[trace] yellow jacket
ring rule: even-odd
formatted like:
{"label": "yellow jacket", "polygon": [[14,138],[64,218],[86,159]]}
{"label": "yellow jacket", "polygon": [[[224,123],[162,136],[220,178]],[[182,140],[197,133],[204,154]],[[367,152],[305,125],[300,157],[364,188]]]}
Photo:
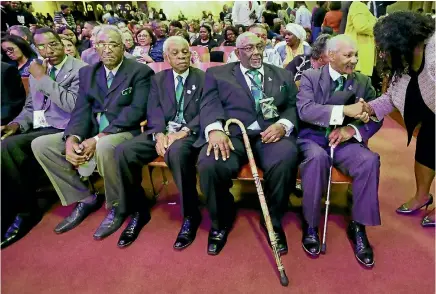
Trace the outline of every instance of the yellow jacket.
{"label": "yellow jacket", "polygon": [[347,18],[345,33],[356,41],[358,46],[358,53],[359,61],[356,67],[356,71],[360,71],[363,75],[372,76],[375,58],[375,44],[373,30],[375,24],[377,20],[371,13],[366,5],[359,1],[355,1],[350,6]]}

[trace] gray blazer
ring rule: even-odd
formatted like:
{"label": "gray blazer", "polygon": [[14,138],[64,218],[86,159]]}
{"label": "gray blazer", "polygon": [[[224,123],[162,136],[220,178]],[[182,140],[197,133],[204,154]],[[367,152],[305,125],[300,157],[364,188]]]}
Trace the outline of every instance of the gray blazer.
{"label": "gray blazer", "polygon": [[44,99],[44,95],[48,97],[45,108],[45,116],[48,124],[56,128],[64,130],[69,121],[71,112],[74,109],[79,89],[79,69],[86,65],[81,61],[70,56],[68,56],[66,61],[56,77],[56,81],[54,81],[47,75],[39,80],[37,80],[31,76],[29,78],[29,94],[26,99],[25,105],[19,115],[12,121],[20,124],[22,132],[26,132],[33,128],[33,113],[36,109],[41,111]]}

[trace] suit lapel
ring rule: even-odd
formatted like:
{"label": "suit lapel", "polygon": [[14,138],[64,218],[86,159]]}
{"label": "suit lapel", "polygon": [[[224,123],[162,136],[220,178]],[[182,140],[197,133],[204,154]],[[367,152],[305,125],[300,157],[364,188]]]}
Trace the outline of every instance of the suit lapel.
{"label": "suit lapel", "polygon": [[185,112],[186,109],[188,105],[192,99],[196,91],[198,86],[197,77],[193,71],[193,67],[190,67],[190,71],[185,83],[184,91],[183,96],[184,94],[184,107],[183,111]]}
{"label": "suit lapel", "polygon": [[166,75],[164,83],[165,83],[165,88],[168,95],[167,99],[168,98],[172,104],[177,105],[176,100],[175,91],[175,87],[173,71],[172,69],[169,69]]}
{"label": "suit lapel", "polygon": [[254,99],[245,79],[240,68],[240,64],[239,62],[235,62],[235,65],[233,69],[233,75],[235,76],[236,80],[238,83],[245,91],[247,95],[246,97],[249,99],[253,106],[254,108],[255,104]]}
{"label": "suit lapel", "polygon": [[103,64],[101,64],[101,66],[97,69],[96,74],[96,80],[97,84],[102,92],[104,93],[103,98],[105,97],[108,90],[107,86],[106,73]]}
{"label": "suit lapel", "polygon": [[331,79],[328,65],[325,65],[322,69],[320,78],[319,83],[321,90],[323,99],[323,103],[327,101],[327,100],[330,95]]}
{"label": "suit lapel", "polygon": [[265,64],[264,65],[264,73],[263,82],[264,92],[267,97],[271,97],[272,96],[272,92],[274,80],[274,78],[273,80],[274,74],[269,67]]}
{"label": "suit lapel", "polygon": [[72,59],[71,57],[67,56],[67,59],[65,63],[62,67],[56,77],[56,82],[60,84],[67,79],[70,75],[73,68]]}
{"label": "suit lapel", "polygon": [[356,93],[356,90],[354,86],[355,74],[355,73],[350,74],[352,75],[348,75],[348,77],[345,83],[344,87],[344,91],[351,91],[355,93]]}

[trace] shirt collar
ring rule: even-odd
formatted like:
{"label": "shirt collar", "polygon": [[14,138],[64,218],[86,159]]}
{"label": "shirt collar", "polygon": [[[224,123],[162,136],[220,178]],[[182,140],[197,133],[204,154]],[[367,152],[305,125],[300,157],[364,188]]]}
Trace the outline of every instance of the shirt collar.
{"label": "shirt collar", "polygon": [[123,60],[122,60],[119,65],[114,68],[115,69],[109,70],[105,65],[104,68],[106,73],[106,77],[108,76],[111,71],[115,77],[116,74],[123,62]]}
{"label": "shirt collar", "polygon": [[54,68],[55,68],[55,72],[56,71],[62,70],[61,69],[66,62],[68,58],[68,55],[65,55],[65,56],[61,63],[60,63],[56,65],[52,66],[52,65],[49,64],[48,66],[49,72],[53,66]]}
{"label": "shirt collar", "polygon": [[176,86],[177,84],[177,78],[178,76],[182,76],[183,80],[183,84],[185,82],[189,74],[189,67],[184,73],[180,74],[176,73],[173,69],[173,74],[175,82]]}
{"label": "shirt collar", "polygon": [[329,64],[329,73],[333,81],[335,81],[341,76],[345,77],[346,80],[348,76],[347,74],[341,74],[335,70],[331,67],[330,62]]}
{"label": "shirt collar", "polygon": [[[245,68],[240,62],[240,68],[242,72],[243,75],[245,75],[250,69]],[[264,67],[263,65],[258,69],[256,70],[260,71],[258,72],[262,74],[263,77],[264,75]]]}

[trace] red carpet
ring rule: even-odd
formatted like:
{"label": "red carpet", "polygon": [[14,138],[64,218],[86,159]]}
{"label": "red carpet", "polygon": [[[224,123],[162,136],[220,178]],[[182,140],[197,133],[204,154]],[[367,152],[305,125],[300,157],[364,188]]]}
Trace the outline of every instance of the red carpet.
{"label": "red carpet", "polygon": [[130,248],[118,249],[115,245],[122,230],[102,241],[94,241],[91,237],[106,213],[102,208],[74,230],[59,236],[52,231],[58,222],[70,211],[72,207],[58,207],[48,214],[26,237],[2,252],[2,293],[20,294],[117,293],[325,293],[410,293],[435,294],[435,230],[421,228],[420,223],[424,211],[413,217],[397,216],[394,209],[415,192],[413,169],[414,142],[406,149],[406,131],[390,119],[386,119],[383,129],[370,142],[371,148],[380,154],[382,163],[379,196],[383,226],[367,229],[370,240],[375,250],[376,266],[371,270],[362,269],[357,263],[345,233],[346,224],[342,216],[334,215],[330,218],[327,254],[314,260],[306,256],[301,247],[301,233],[296,213],[289,212],[284,221],[290,252],[282,259],[291,282],[288,288],[280,287],[270,250],[258,226],[258,213],[251,210],[241,210],[226,246],[219,256],[211,257],[206,254],[207,235],[210,223],[204,209],[202,226],[193,245],[181,253],[171,249],[180,226],[180,206],[168,204],[178,197],[161,197],[152,212],[152,220],[143,230],[138,239]]}

